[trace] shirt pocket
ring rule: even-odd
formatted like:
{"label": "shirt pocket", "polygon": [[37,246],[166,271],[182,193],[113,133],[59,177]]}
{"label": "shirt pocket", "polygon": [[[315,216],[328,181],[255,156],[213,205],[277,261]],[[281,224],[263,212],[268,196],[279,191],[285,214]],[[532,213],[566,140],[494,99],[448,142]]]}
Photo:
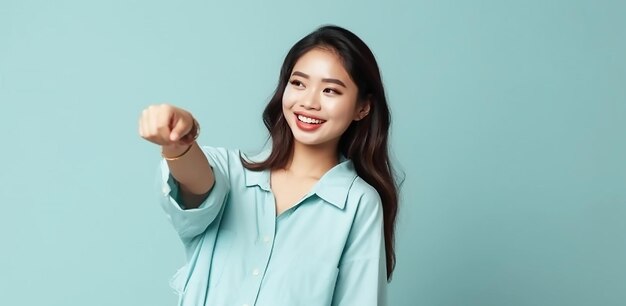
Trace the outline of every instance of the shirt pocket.
{"label": "shirt pocket", "polygon": [[317,261],[310,261],[299,259],[301,260],[294,260],[287,268],[284,281],[286,291],[284,305],[314,305],[318,306],[331,305],[333,295],[339,270],[336,266],[325,262]]}

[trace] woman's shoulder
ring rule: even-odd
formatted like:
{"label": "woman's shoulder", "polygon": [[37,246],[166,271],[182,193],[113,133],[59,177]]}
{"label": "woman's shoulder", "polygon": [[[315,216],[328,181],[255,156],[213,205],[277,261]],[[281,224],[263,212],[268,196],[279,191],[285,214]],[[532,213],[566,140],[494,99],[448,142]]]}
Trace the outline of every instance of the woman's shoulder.
{"label": "woman's shoulder", "polygon": [[375,187],[371,185],[361,177],[357,175],[351,187],[348,199],[354,201],[358,202],[358,206],[365,205],[381,205],[382,202],[379,194]]}
{"label": "woman's shoulder", "polygon": [[240,150],[218,146],[200,145],[200,147],[204,153],[210,165],[214,168],[216,167],[226,173],[231,172],[235,168],[241,167],[240,156]]}
{"label": "woman's shoulder", "polygon": [[259,152],[255,153],[249,153],[237,148],[230,148],[219,146],[204,145],[200,145],[201,149],[207,154],[218,156],[225,158],[240,160],[241,159],[251,162],[257,162],[261,160],[268,155],[267,150],[263,150]]}
{"label": "woman's shoulder", "polygon": [[346,207],[353,219],[352,224],[352,229],[361,228],[366,228],[374,224],[382,224],[384,218],[383,213],[383,206],[381,198],[377,190],[360,176],[357,176],[353,183],[347,200]]}
{"label": "woman's shoulder", "polygon": [[208,160],[209,164],[215,169],[216,168],[229,176],[242,176],[249,175],[250,170],[244,166],[244,163],[252,163],[262,161],[267,155],[265,151],[261,151],[261,153],[251,154],[239,149],[228,148],[219,146],[202,145],[200,146]]}
{"label": "woman's shoulder", "polygon": [[214,159],[220,160],[227,161],[231,159],[239,154],[239,150],[235,149],[227,148],[219,146],[200,145],[200,147],[207,157]]}

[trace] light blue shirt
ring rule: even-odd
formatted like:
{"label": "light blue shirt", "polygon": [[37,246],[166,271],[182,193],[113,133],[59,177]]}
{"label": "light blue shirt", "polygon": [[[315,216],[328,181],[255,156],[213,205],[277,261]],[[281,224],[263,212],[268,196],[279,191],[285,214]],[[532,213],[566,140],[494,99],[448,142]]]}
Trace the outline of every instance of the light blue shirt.
{"label": "light blue shirt", "polygon": [[[275,198],[270,188],[270,170],[256,172],[245,169],[239,159],[239,151],[202,146],[203,150],[213,170],[215,183],[206,200],[197,208],[185,209],[178,200],[178,187],[165,161],[161,160],[161,205],[183,243],[186,253],[187,262],[173,277],[170,284],[179,295],[178,305],[192,306],[209,305],[285,306],[308,305],[314,306],[335,305],[356,305],[361,306],[386,305],[387,288],[382,205],[377,191],[356,174],[352,161],[344,159],[321,178],[307,195],[285,212],[276,217]],[[267,153],[249,159],[255,161],[261,160]]]}

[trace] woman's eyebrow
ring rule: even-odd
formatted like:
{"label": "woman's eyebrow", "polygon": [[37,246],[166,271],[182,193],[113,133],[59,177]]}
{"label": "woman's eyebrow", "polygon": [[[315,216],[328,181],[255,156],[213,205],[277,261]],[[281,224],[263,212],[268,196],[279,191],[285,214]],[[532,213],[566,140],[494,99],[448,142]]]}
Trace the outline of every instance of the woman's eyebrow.
{"label": "woman's eyebrow", "polygon": [[[323,77],[322,82],[333,83],[345,87],[343,88],[347,88],[347,87],[342,81],[338,79],[328,78],[324,78]],[[292,74],[292,76],[299,76],[309,80],[310,76],[302,72],[298,71],[294,71]]]}

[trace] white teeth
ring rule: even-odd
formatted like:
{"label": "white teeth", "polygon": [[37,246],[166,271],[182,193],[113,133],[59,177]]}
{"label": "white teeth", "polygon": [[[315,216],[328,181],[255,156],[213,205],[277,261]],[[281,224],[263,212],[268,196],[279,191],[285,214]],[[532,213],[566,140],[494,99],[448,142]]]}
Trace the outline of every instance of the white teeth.
{"label": "white teeth", "polygon": [[311,124],[320,124],[324,122],[325,121],[321,120],[310,118],[300,115],[297,116],[297,117],[300,121]]}

